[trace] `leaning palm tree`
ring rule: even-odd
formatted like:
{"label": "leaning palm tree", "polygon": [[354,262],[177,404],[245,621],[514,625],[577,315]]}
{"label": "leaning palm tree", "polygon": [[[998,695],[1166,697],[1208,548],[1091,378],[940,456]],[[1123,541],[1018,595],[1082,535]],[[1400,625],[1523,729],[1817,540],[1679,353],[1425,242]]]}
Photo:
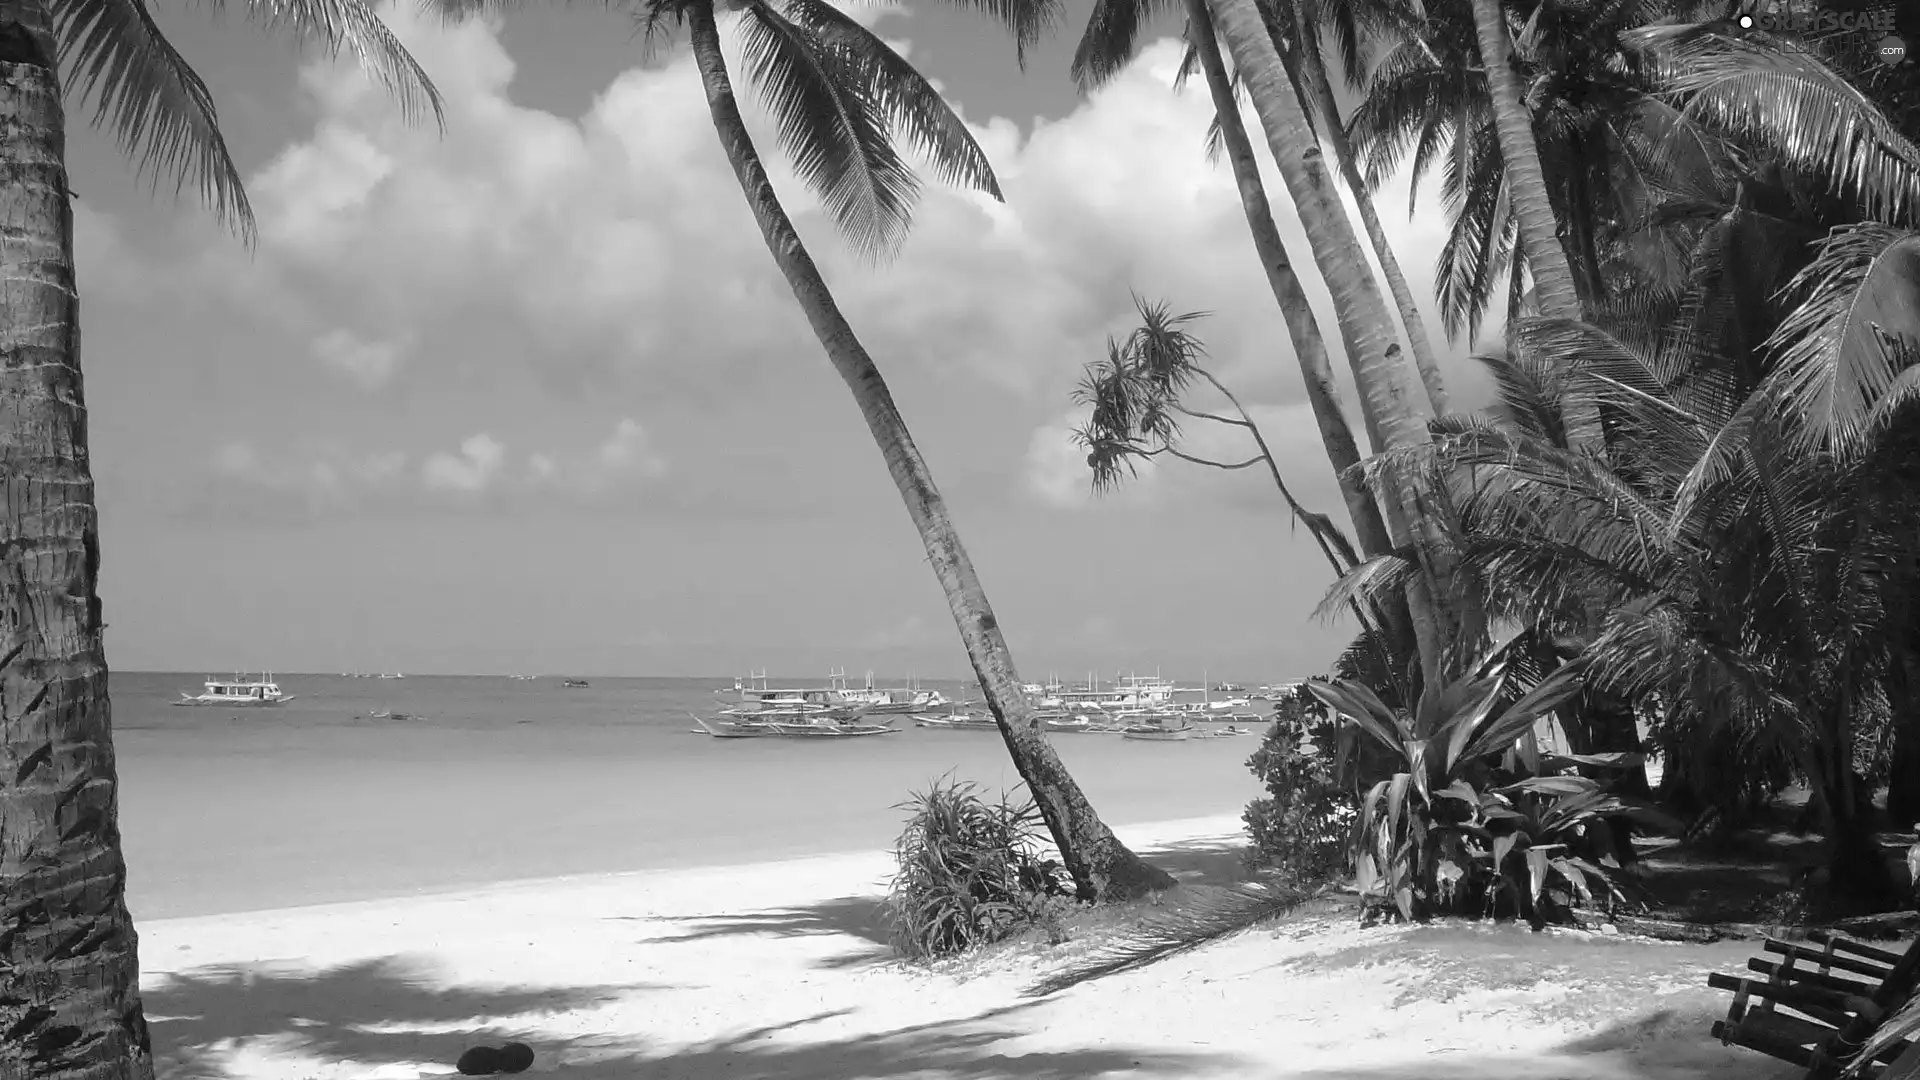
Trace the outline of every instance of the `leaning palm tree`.
{"label": "leaning palm tree", "polygon": [[[138,990],[137,940],[125,903],[101,604],[96,591],[100,552],[81,378],[71,207],[65,159],[68,92],[93,100],[95,124],[110,128],[147,174],[193,184],[224,221],[250,239],[253,220],[236,170],[220,137],[208,89],[161,34],[142,0],[4,0],[0,5],[0,299],[0,581],[5,647],[0,662],[0,1048],[0,1077],[151,1077],[152,1061]],[[423,72],[362,0],[254,0],[248,10],[267,24],[290,27],[334,51],[349,50],[413,112],[424,104],[439,114],[439,99]]]}
{"label": "leaning palm tree", "polygon": [[[927,552],[981,687],[1019,774],[1030,790],[1083,899],[1121,899],[1174,884],[1171,877],[1143,862],[1112,834],[1064,767],[1030,708],[997,620],[940,494],[881,373],[839,307],[779,199],[741,115],[724,55],[713,0],[648,0],[641,15],[650,37],[677,24],[687,28],[716,132],[768,247],[833,366],[851,390]],[[749,73],[775,120],[780,143],[846,236],[865,254],[877,257],[893,251],[906,233],[918,187],[917,175],[895,147],[894,133],[904,136],[942,179],[1000,197],[999,185],[981,148],[933,87],[883,40],[824,0],[744,0],[734,6]],[[1049,9],[1017,0],[983,0],[982,6],[1006,22],[1023,45],[1037,36]],[[443,0],[444,9],[457,16],[483,6],[468,0]]]}

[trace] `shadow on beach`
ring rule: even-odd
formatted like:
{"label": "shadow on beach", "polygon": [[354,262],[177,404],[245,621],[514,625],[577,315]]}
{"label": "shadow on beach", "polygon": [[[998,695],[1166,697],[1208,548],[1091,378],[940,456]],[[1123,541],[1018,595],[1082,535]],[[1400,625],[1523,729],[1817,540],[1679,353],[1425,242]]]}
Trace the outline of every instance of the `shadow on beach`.
{"label": "shadow on beach", "polygon": [[[217,1080],[228,1075],[227,1058],[252,1046],[291,1058],[346,1063],[360,1076],[388,1066],[437,1066],[446,1074],[463,1049],[517,1039],[534,1047],[539,1058],[528,1075],[551,1074],[584,1080],[849,1080],[937,1076],[954,1080],[1070,1080],[1107,1074],[1189,1076],[1235,1061],[1223,1055],[1113,1046],[1012,1055],[1000,1047],[1022,1033],[990,1022],[1033,1007],[1025,1003],[948,1021],[853,1037],[800,1043],[770,1041],[774,1037],[842,1014],[824,1013],[746,1031],[722,1040],[671,1050],[650,1046],[644,1035],[553,1038],[523,1021],[536,1015],[591,1008],[636,994],[660,993],[663,1009],[674,987],[654,984],[550,989],[446,987],[400,958],[392,957],[313,972],[213,968],[183,973],[142,994],[150,1023],[158,1080]],[[386,1075],[414,1075],[404,1067]]]}

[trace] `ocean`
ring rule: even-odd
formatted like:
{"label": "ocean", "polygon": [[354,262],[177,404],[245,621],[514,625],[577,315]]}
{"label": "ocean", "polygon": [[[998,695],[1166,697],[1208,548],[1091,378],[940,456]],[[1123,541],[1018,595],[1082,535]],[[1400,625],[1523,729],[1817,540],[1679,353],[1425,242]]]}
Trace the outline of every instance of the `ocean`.
{"label": "ocean", "polygon": [[[295,674],[276,677],[295,700],[275,709],[171,708],[181,692],[199,693],[204,673],[115,673],[111,679],[130,908],[137,919],[182,917],[450,891],[491,882],[700,865],[728,865],[888,847],[904,819],[896,806],[913,791],[948,773],[998,791],[1019,782],[996,732],[918,728],[902,717],[900,734],[855,740],[716,739],[692,732],[688,711],[706,716],[732,702],[729,679],[593,678],[586,688],[563,688],[559,677],[520,682],[504,676],[409,676],[398,681]],[[1154,744],[1098,735],[1054,734],[1053,743],[1104,819],[1115,826],[1236,812],[1260,790],[1245,766],[1256,737]],[[961,682],[921,681],[958,700]],[[374,719],[379,710],[414,714],[414,720]],[[818,685],[822,680],[801,678],[775,685]]]}

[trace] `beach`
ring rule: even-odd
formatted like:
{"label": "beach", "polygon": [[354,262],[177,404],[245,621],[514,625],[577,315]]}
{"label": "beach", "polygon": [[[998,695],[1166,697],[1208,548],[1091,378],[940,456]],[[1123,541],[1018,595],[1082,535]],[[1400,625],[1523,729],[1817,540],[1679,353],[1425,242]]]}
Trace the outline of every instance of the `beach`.
{"label": "beach", "polygon": [[[1359,927],[1347,913],[1256,929],[1182,956],[1033,1001],[1020,991],[1049,966],[1047,947],[1032,944],[969,964],[911,968],[888,959],[875,905],[889,869],[884,852],[868,851],[747,865],[584,876],[427,896],[150,922],[142,926],[143,988],[160,1076],[172,1080],[402,1080],[447,1074],[466,1047],[520,1040],[536,1049],[533,1073],[591,1080],[623,1078],[773,1080],[1156,1077],[1267,1080],[1277,1077],[1615,1080],[1790,1076],[1792,1068],[1710,1040],[1706,1028],[1725,1000],[1703,984],[1709,969],[1739,969],[1749,945],[1677,946],[1560,930],[1536,935],[1516,926]],[[1238,843],[1234,819],[1224,816],[1120,829],[1123,838],[1175,865],[1200,865]]]}
{"label": "beach", "polygon": [[[345,680],[286,675],[294,704],[237,716],[164,706],[191,676],[114,676],[126,851],[156,1063],[163,1080],[404,1080],[449,1074],[463,1049],[518,1039],[536,1048],[534,1072],[593,1080],[636,1078],[932,1078],[1271,1077],[1770,1078],[1775,1062],[1711,1042],[1707,1028],[1726,1002],[1704,985],[1707,971],[1743,968],[1745,946],[1685,947],[1502,926],[1360,929],[1350,913],[1274,924],[1150,966],[1033,1001],[1020,991],[1094,939],[1028,943],[926,970],[891,960],[879,908],[906,793],[946,773],[998,790],[1016,781],[995,733],[910,729],[889,737],[823,745],[689,735],[686,710],[714,707],[713,680],[596,680],[583,691],[498,679]],[[1064,734],[1053,743],[1118,834],[1197,889],[1235,879],[1242,840],[1239,810],[1259,789],[1245,767],[1254,737],[1163,744]],[[422,717],[401,725],[371,718],[384,709]]]}

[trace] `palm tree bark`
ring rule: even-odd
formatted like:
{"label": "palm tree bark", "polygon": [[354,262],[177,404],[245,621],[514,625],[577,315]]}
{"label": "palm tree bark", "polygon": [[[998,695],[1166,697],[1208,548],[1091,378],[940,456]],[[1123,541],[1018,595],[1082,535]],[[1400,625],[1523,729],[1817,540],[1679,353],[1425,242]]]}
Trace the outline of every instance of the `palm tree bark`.
{"label": "palm tree bark", "polygon": [[117,824],[117,786],[97,578],[99,562],[97,520],[88,461],[62,99],[49,13],[42,0],[0,0],[0,313],[0,581],[0,836],[0,1077],[147,1080],[153,1075],[149,1039],[138,994],[137,938],[124,899],[125,870]]}
{"label": "palm tree bark", "polygon": [[[1431,444],[1423,409],[1416,407],[1391,316],[1322,160],[1322,156],[1255,0],[1207,0],[1209,11],[1250,94],[1272,154],[1297,211],[1316,264],[1329,289],[1341,335],[1376,450],[1410,451]],[[1456,595],[1457,558],[1435,527],[1423,479],[1404,469],[1392,469],[1380,494],[1383,515],[1396,546],[1413,546],[1424,572],[1408,585],[1408,605],[1420,652],[1422,674],[1428,685],[1444,685],[1451,667],[1460,660],[1461,629],[1449,606]]]}
{"label": "palm tree bark", "polygon": [[[1548,318],[1582,319],[1580,296],[1549,197],[1532,122],[1512,59],[1502,0],[1470,0],[1512,207],[1518,226],[1520,247],[1525,253],[1538,314]],[[1562,401],[1570,447],[1589,452],[1604,450],[1604,440],[1597,405],[1578,395]]]}
{"label": "palm tree bark", "polygon": [[1393,550],[1385,522],[1360,473],[1361,454],[1342,407],[1319,324],[1300,283],[1273,218],[1249,135],[1243,124],[1205,0],[1186,0],[1190,38],[1201,64],[1220,125],[1223,148],[1230,163],[1257,254],[1283,316],[1321,437],[1347,506],[1361,551],[1370,556]]}
{"label": "palm tree bark", "polygon": [[1296,22],[1296,39],[1303,43],[1299,53],[1308,69],[1306,74],[1323,106],[1326,133],[1344,184],[1352,194],[1360,219],[1398,312],[1414,364],[1434,415],[1443,416],[1450,412],[1450,398],[1421,311],[1395,255],[1365,181],[1360,174],[1338,109],[1324,60],[1318,52],[1317,38],[1306,31],[1304,6],[1297,2],[1291,4]]}
{"label": "palm tree bark", "polygon": [[1128,850],[1102,821],[1061,762],[1019,688],[1021,683],[981,584],[962,545],[928,469],[892,399],[884,379],[847,322],[780,203],[751,140],[732,90],[711,5],[697,1],[686,8],[694,53],[716,131],[772,255],[832,363],[847,384],[880,449],[941,584],[971,662],[1015,766],[1039,808],[1083,899],[1124,899],[1174,885],[1173,879]]}
{"label": "palm tree bark", "polygon": [[1581,308],[1574,278],[1547,191],[1530,112],[1525,105],[1519,79],[1512,66],[1511,45],[1500,0],[1470,0],[1511,201],[1531,275],[1536,303],[1542,317],[1580,319]]}

